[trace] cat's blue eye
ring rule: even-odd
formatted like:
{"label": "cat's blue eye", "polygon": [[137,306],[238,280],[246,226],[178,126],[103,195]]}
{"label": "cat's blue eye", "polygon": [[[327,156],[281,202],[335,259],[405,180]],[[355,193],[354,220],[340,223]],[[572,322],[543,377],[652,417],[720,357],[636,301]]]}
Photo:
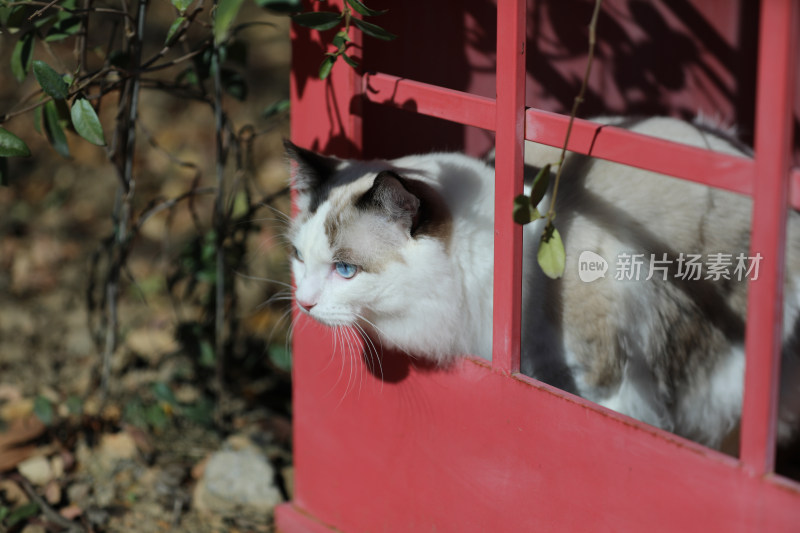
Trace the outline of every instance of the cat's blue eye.
{"label": "cat's blue eye", "polygon": [[354,265],[349,263],[343,262],[335,262],[334,266],[337,273],[344,278],[347,279],[354,277],[357,272],[358,268]]}
{"label": "cat's blue eye", "polygon": [[297,248],[293,246],[292,249],[292,253],[294,256],[298,261],[303,262],[303,258],[300,252]]}

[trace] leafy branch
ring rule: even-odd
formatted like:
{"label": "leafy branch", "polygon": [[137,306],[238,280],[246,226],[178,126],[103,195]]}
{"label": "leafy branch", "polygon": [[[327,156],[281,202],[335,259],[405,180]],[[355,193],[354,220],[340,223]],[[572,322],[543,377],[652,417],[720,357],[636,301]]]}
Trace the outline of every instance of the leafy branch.
{"label": "leafy branch", "polygon": [[385,14],[389,10],[372,10],[359,0],[344,0],[342,12],[316,11],[301,13],[292,16],[293,21],[299,25],[313,29],[320,32],[333,29],[343,24],[342,28],[336,33],[331,43],[337,49],[326,53],[319,70],[320,80],[328,77],[336,61],[340,56],[349,65],[354,68],[358,68],[358,63],[347,52],[353,43],[350,34],[351,25],[366,34],[375,38],[386,41],[394,40],[397,36],[375,24],[353,16],[354,11],[364,17],[371,17]]}
{"label": "leafy branch", "polygon": [[589,45],[587,63],[579,93],[574,100],[563,145],[557,166],[557,170],[547,213],[542,216],[537,207],[544,197],[549,186],[552,164],[545,164],[534,178],[530,195],[521,194],[514,199],[513,216],[515,222],[522,225],[538,220],[545,220],[545,226],[542,233],[537,258],[539,264],[545,274],[552,279],[560,278],[565,270],[566,254],[562,239],[554,224],[556,213],[555,209],[557,196],[573,124],[579,107],[584,100],[595,52],[596,36],[596,28],[602,0],[596,0],[589,26]]}

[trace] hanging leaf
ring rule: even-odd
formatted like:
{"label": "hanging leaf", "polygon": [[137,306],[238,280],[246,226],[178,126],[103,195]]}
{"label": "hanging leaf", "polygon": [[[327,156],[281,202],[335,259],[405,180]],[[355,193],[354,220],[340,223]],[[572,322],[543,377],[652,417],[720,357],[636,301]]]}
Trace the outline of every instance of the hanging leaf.
{"label": "hanging leaf", "polygon": [[34,123],[34,128],[39,134],[43,134],[43,130],[42,126],[43,122],[43,106],[39,106],[34,109],[34,117],[33,115]]}
{"label": "hanging leaf", "polygon": [[104,136],[102,126],[94,109],[88,100],[84,98],[79,98],[74,101],[71,108],[71,119],[76,132],[82,137],[93,144],[100,146],[105,146],[106,142]]}
{"label": "hanging leaf", "polygon": [[181,16],[176,19],[171,25],[168,31],[167,35],[165,39],[165,45],[170,45],[176,34],[176,33],[186,19]]}
{"label": "hanging leaf", "polygon": [[349,37],[345,31],[341,30],[335,35],[332,41],[333,46],[334,46],[338,49],[342,48],[342,47],[346,42],[350,41]]}
{"label": "hanging leaf", "polygon": [[230,26],[236,17],[243,1],[244,0],[219,0],[216,8],[214,20],[214,35],[216,43],[221,43],[227,35]]}
{"label": "hanging leaf", "polygon": [[60,122],[58,109],[55,102],[51,100],[45,104],[43,113],[44,123],[44,128],[48,138],[56,152],[65,158],[70,158],[69,148],[64,130]]}
{"label": "hanging leaf", "polygon": [[26,78],[31,67],[33,55],[34,43],[34,32],[27,32],[19,38],[12,52],[11,61],[11,69],[13,74],[17,81],[21,82]]}
{"label": "hanging leaf", "polygon": [[2,6],[2,17],[0,17],[0,21],[10,35],[16,34],[25,23],[28,13],[27,6],[23,5],[18,5],[13,7],[9,6]]}
{"label": "hanging leaf", "polygon": [[81,27],[81,17],[70,16],[55,23],[50,29],[45,38],[45,42],[53,42],[63,40],[77,34]]}
{"label": "hanging leaf", "polygon": [[224,90],[239,101],[244,101],[247,96],[247,85],[243,76],[234,70],[223,68],[221,71],[221,82]]}
{"label": "hanging leaf", "polygon": [[334,28],[342,21],[343,17],[342,13],[326,12],[310,12],[294,15],[291,17],[294,22],[302,26],[311,28],[320,31],[328,30]]}
{"label": "hanging leaf", "polygon": [[356,68],[359,66],[357,61],[356,61],[343,52],[341,55],[347,64],[354,68]]}
{"label": "hanging leaf", "polygon": [[358,0],[346,0],[349,5],[357,12],[362,15],[369,16],[376,16],[384,14],[388,12],[388,10],[373,10],[364,5],[363,3]]}
{"label": "hanging leaf", "polygon": [[329,75],[336,60],[336,56],[330,55],[326,55],[326,57],[324,58],[319,70],[319,78],[322,80],[326,79]]}
{"label": "hanging leaf", "polygon": [[182,14],[186,11],[191,4],[193,0],[171,0],[172,5]]}
{"label": "hanging leaf", "polygon": [[532,205],[530,200],[526,195],[522,194],[514,198],[513,213],[513,219],[515,223],[522,225],[528,224],[534,220],[541,218],[541,216],[537,208]]}
{"label": "hanging leaf", "polygon": [[68,85],[59,74],[43,61],[37,60],[33,62],[34,75],[45,93],[54,98],[62,100],[68,98]]}
{"label": "hanging leaf", "polygon": [[545,195],[549,185],[551,170],[551,164],[547,164],[539,170],[533,181],[531,193],[530,197],[532,206],[536,207]]}
{"label": "hanging leaf", "polygon": [[552,223],[549,223],[543,233],[539,247],[537,258],[539,264],[545,274],[552,279],[558,279],[563,275],[565,268],[565,251],[563,243],[559,233]]}
{"label": "hanging leaf", "polygon": [[30,155],[30,150],[24,141],[12,133],[0,127],[0,157],[5,157],[20,156],[25,157]]}
{"label": "hanging leaf", "polygon": [[353,18],[352,21],[355,25],[355,26],[368,35],[382,40],[389,41],[396,39],[397,36],[374,24],[359,19]]}
{"label": "hanging leaf", "polygon": [[290,106],[290,99],[284,99],[276,102],[264,109],[262,113],[263,118],[270,118],[276,115],[285,111],[289,110]]}

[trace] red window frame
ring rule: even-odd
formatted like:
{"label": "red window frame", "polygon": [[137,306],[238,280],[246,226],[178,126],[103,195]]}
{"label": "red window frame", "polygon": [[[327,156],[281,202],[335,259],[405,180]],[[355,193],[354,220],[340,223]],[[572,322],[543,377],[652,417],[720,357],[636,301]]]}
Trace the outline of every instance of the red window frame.
{"label": "red window frame", "polygon": [[294,408],[295,494],[292,502],[279,507],[275,515],[280,531],[519,531],[535,529],[545,531],[797,531],[800,520],[800,485],[773,474],[779,361],[785,224],[789,204],[800,209],[800,171],[791,168],[791,127],[797,48],[798,1],[761,0],[754,160],[694,148],[577,120],[570,141],[571,150],[753,196],[752,252],[775,260],[762,262],[759,278],[750,285],[746,334],[746,370],[739,459],[730,457],[638,422],[519,374],[521,259],[521,229],[507,215],[514,197],[521,192],[524,139],[560,147],[566,132],[567,117],[525,107],[525,0],[498,0],[497,100],[376,73],[361,75],[339,64],[325,83],[302,71],[320,53],[315,35],[293,27],[292,138],[297,144],[318,149],[327,146],[341,156],[357,156],[361,146],[361,105],[365,100],[395,107],[413,99],[416,112],[495,131],[497,152],[493,362],[466,359],[450,372],[439,372],[412,365],[399,370],[403,378],[390,382],[372,376],[361,359],[331,360],[343,355],[328,331],[300,317],[294,340]]}

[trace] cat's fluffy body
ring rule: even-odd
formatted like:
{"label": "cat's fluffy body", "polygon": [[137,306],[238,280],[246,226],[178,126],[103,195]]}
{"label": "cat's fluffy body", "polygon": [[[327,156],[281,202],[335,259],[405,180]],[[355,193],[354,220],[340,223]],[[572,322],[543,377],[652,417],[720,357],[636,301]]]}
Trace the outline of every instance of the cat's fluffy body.
{"label": "cat's fluffy body", "polygon": [[[608,162],[572,154],[567,159],[558,199],[556,224],[566,244],[567,262],[563,279],[554,281],[544,277],[535,260],[542,222],[525,226],[522,372],[571,391],[610,408],[715,447],[736,425],[741,410],[744,366],[743,335],[747,283],[723,280],[675,282],[673,270],[665,282],[657,276],[645,282],[651,252],[675,262],[679,254],[747,254],[751,203],[746,197]],[[431,154],[386,161],[357,162],[331,159],[288,145],[289,155],[299,163],[293,181],[300,209],[292,224],[290,239],[297,250],[293,265],[298,304],[315,319],[332,327],[359,324],[384,344],[444,364],[465,353],[491,359],[494,189],[492,164],[459,154]],[[657,118],[622,124],[620,119],[605,119],[641,133],[739,155],[732,142],[675,119]],[[800,223],[793,213],[788,232],[785,328],[789,357],[797,357],[798,313],[800,298]],[[577,259],[584,249],[594,252],[612,264],[622,253],[645,254],[639,281],[616,281],[612,271],[590,284],[579,280]],[[527,173],[558,160],[558,149],[526,143]],[[337,263],[358,265],[358,272],[348,280],[337,273]],[[798,395],[796,379],[785,384],[790,396]]]}

